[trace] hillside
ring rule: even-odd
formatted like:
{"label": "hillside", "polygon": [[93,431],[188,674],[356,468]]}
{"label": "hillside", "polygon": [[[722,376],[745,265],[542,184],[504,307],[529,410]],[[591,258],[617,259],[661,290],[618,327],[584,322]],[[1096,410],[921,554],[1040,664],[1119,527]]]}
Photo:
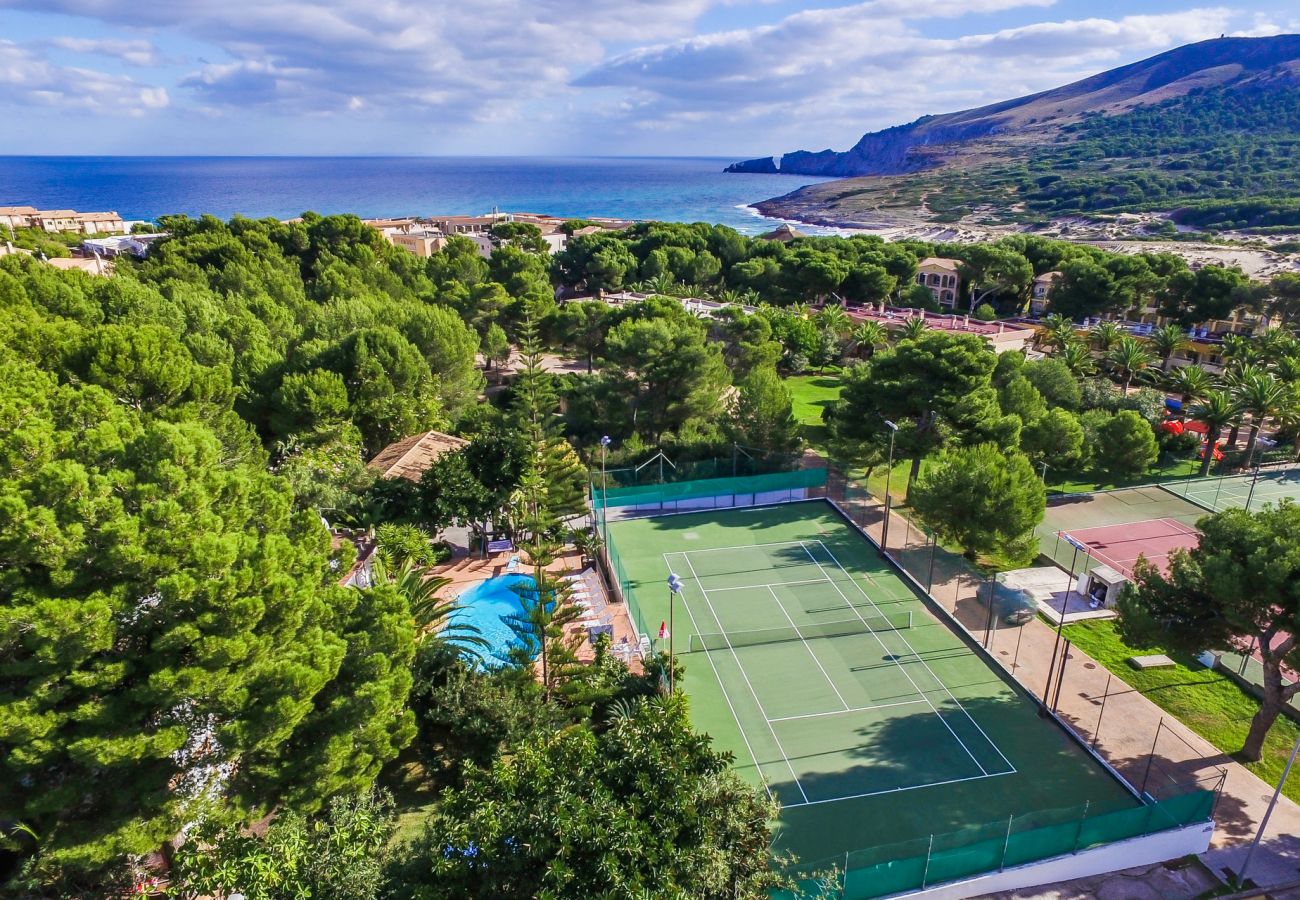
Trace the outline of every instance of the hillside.
{"label": "hillside", "polygon": [[[729,167],[729,172],[774,171],[797,174],[869,176],[818,184],[758,206],[763,213],[838,224],[899,219],[992,224],[1038,224],[1065,216],[1177,210],[1195,227],[1290,227],[1300,223],[1300,34],[1256,39],[1218,39],[1184,47],[1053,90],[972,110],[923,118],[909,124],[865,135],[850,151],[790,152],[779,159],[752,160]],[[1250,209],[1210,209],[1250,197],[1258,203]]]}

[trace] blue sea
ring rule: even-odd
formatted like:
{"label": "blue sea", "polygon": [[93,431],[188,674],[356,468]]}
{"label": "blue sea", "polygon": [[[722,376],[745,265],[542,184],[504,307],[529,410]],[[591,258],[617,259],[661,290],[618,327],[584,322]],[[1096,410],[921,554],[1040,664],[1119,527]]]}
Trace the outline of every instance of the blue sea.
{"label": "blue sea", "polygon": [[171,213],[288,218],[309,210],[325,214],[350,212],[366,217],[445,214],[483,214],[493,209],[577,217],[584,215],[726,224],[753,235],[773,228],[775,221],[759,217],[747,204],[784,194],[820,179],[803,176],[723,174],[726,158],[589,157],[585,158],[405,157],[0,157],[0,204],[97,211],[115,210],[128,219],[151,219]]}

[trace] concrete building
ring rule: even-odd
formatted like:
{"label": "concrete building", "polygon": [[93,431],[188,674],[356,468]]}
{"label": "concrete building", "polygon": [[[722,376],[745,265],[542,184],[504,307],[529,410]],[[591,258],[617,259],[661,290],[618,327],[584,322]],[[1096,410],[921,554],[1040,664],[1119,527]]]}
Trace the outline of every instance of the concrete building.
{"label": "concrete building", "polygon": [[69,232],[88,234],[120,234],[127,230],[124,220],[115,212],[101,212],[81,213],[71,209],[43,210],[28,206],[0,206],[0,226],[14,229],[25,228],[36,228],[50,233]]}
{"label": "concrete building", "polygon": [[959,286],[959,262],[951,259],[930,257],[919,261],[915,283],[927,287],[940,305],[951,308],[956,305]]}
{"label": "concrete building", "polygon": [[0,226],[11,229],[26,228],[32,227],[32,220],[38,211],[35,207],[25,206],[2,206],[0,210]]}
{"label": "concrete building", "polygon": [[82,234],[123,234],[127,229],[123,220],[117,212],[96,212],[94,213],[81,213],[75,214]]}
{"label": "concrete building", "polygon": [[1046,311],[1052,289],[1063,275],[1058,271],[1050,271],[1037,276],[1032,283],[1030,303],[1030,314],[1037,316]]}
{"label": "concrete building", "polygon": [[431,219],[429,224],[446,235],[460,235],[487,234],[495,224],[514,221],[514,217],[509,214],[495,214],[484,216],[451,216]]}
{"label": "concrete building", "polygon": [[393,245],[406,250],[419,257],[426,258],[441,250],[447,244],[447,238],[442,232],[429,230],[396,232],[386,236]]}

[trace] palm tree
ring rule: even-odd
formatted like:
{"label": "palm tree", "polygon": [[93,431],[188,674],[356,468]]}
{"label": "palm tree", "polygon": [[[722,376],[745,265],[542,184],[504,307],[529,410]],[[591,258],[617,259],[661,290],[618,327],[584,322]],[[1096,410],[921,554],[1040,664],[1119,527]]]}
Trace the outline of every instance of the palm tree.
{"label": "palm tree", "polygon": [[1109,369],[1121,379],[1123,391],[1127,394],[1133,379],[1150,367],[1155,359],[1143,344],[1130,336],[1125,335],[1117,342],[1104,358],[1105,363]]}
{"label": "palm tree", "polygon": [[1091,351],[1083,341],[1076,338],[1066,343],[1056,357],[1062,361],[1075,377],[1080,378],[1085,377],[1093,373],[1096,367]]}
{"label": "palm tree", "polygon": [[1246,451],[1246,465],[1251,464],[1260,431],[1266,419],[1275,413],[1285,401],[1287,392],[1286,386],[1270,374],[1259,374],[1244,381],[1236,392],[1236,397],[1243,411],[1252,417]]}
{"label": "palm tree", "polygon": [[1214,379],[1201,367],[1196,364],[1177,368],[1165,375],[1163,379],[1164,385],[1168,390],[1179,395],[1182,403],[1182,418],[1186,417],[1189,405],[1193,401],[1202,399],[1207,391],[1213,388],[1215,384]]}
{"label": "palm tree", "polygon": [[470,623],[456,620],[455,615],[461,608],[455,599],[446,599],[438,596],[451,582],[449,578],[429,575],[427,569],[406,558],[391,569],[382,557],[377,557],[371,567],[376,585],[389,584],[406,598],[415,625],[417,643],[431,640],[447,644],[466,658],[481,659],[479,651],[490,646],[477,627]]}
{"label": "palm tree", "polygon": [[830,332],[840,339],[847,337],[853,331],[853,320],[839,303],[828,303],[817,314],[816,319],[819,327]]}
{"label": "palm tree", "polygon": [[914,339],[920,337],[929,327],[923,317],[916,316],[906,319],[901,330],[901,335],[903,339]]}
{"label": "palm tree", "polygon": [[888,333],[883,324],[874,320],[867,320],[858,325],[852,336],[852,343],[855,353],[861,354],[868,358],[872,357],[877,347],[884,346],[888,340]]}
{"label": "palm tree", "polygon": [[[1236,397],[1248,381],[1264,376],[1267,372],[1263,367],[1253,362],[1240,362],[1225,370],[1224,374],[1221,380],[1224,388]],[[1225,445],[1228,449],[1236,449],[1242,423],[1239,419],[1230,429]]]}
{"label": "palm tree", "polygon": [[1300,352],[1293,352],[1282,356],[1274,363],[1273,370],[1279,379],[1290,384],[1300,383]]}
{"label": "palm tree", "polygon": [[1236,334],[1227,334],[1223,340],[1221,354],[1224,361],[1225,372],[1231,372],[1239,370],[1245,366],[1257,366],[1263,361],[1261,352],[1251,340]]}
{"label": "palm tree", "polygon": [[1089,329],[1089,337],[1094,347],[1102,353],[1108,352],[1126,336],[1125,330],[1113,321],[1106,320],[1097,323]]}
{"label": "palm tree", "polygon": [[1276,415],[1276,420],[1280,428],[1293,435],[1293,458],[1300,458],[1300,382],[1293,382],[1288,385],[1286,395]]}
{"label": "palm tree", "polygon": [[1054,313],[1046,317],[1043,322],[1043,327],[1038,334],[1038,340],[1044,346],[1056,349],[1062,349],[1069,343],[1077,339],[1076,328],[1073,322],[1064,316]]}
{"label": "palm tree", "polygon": [[572,530],[572,542],[581,555],[584,563],[589,561],[593,562],[598,558],[603,542],[600,532],[594,529],[581,528]]}
{"label": "palm tree", "polygon": [[1234,396],[1226,390],[1212,389],[1207,392],[1200,402],[1193,406],[1190,412],[1190,419],[1205,425],[1207,434],[1200,475],[1204,477],[1208,474],[1213,461],[1214,451],[1224,427],[1239,421],[1240,415],[1240,408]]}
{"label": "palm tree", "polygon": [[1191,346],[1186,332],[1177,325],[1171,323],[1155,329],[1148,337],[1148,343],[1151,348],[1162,361],[1161,370],[1167,372],[1174,354]]}

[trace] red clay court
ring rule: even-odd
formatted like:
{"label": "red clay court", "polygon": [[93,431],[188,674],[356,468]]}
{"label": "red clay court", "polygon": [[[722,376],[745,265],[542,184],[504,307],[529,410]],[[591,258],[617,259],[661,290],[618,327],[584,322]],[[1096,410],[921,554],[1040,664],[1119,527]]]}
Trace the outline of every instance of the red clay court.
{"label": "red clay court", "polygon": [[1199,541],[1199,532],[1191,526],[1170,518],[1158,518],[1123,524],[1103,526],[1059,532],[1087,547],[1093,559],[1109,566],[1121,574],[1131,577],[1138,558],[1143,557],[1161,572],[1167,572],[1169,557],[1174,550],[1195,548]]}

